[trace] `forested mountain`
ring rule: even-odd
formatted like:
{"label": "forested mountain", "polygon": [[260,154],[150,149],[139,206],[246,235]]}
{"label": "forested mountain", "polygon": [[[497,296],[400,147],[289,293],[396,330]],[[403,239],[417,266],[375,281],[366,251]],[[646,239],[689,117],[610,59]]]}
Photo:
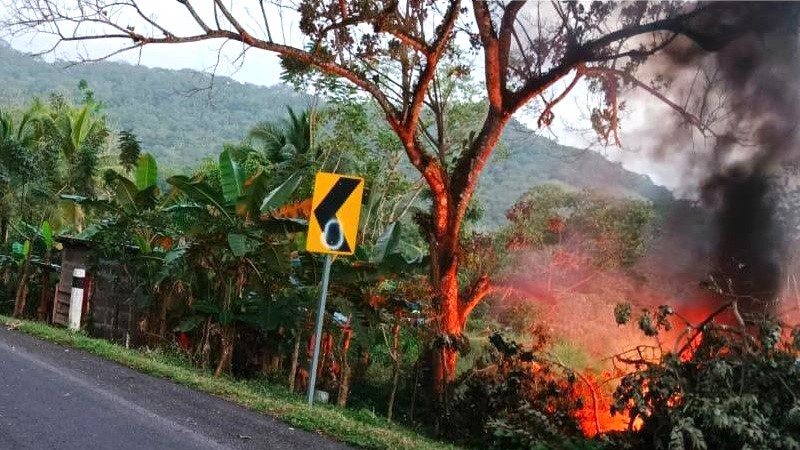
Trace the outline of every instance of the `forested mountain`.
{"label": "forested mountain", "polygon": [[144,148],[155,155],[163,166],[181,168],[195,165],[203,156],[219,153],[223,142],[240,140],[255,122],[278,120],[286,116],[286,105],[297,108],[306,107],[310,100],[287,86],[262,87],[250,84],[243,84],[226,77],[217,77],[213,84],[213,91],[197,90],[209,87],[209,76],[200,72],[188,70],[177,71],[109,62],[71,66],[65,70],[66,62],[49,64],[16,51],[0,40],[0,105],[29,102],[32,96],[46,97],[50,92],[57,91],[76,98],[79,94],[77,87],[80,80],[86,80],[98,100],[104,103],[112,127],[116,129],[130,129],[142,140]]}
{"label": "forested mountain", "polygon": [[506,129],[501,150],[493,155],[493,159],[482,173],[478,194],[485,211],[484,222],[488,227],[503,222],[505,212],[518,198],[532,186],[545,183],[554,183],[606,193],[611,196],[648,200],[656,202],[668,202],[674,198],[668,189],[653,184],[649,177],[626,170],[618,163],[612,162],[595,152],[564,146],[539,135],[518,123],[513,123]]}
{"label": "forested mountain", "polygon": [[[209,85],[208,75],[190,70],[177,71],[109,62],[73,66],[67,69],[64,62],[50,63],[19,53],[0,40],[0,80],[4,88],[0,91],[0,105],[25,103],[33,96],[45,97],[54,90],[75,97],[79,80],[86,80],[98,100],[103,101],[113,128],[131,130],[143,141],[143,147],[157,157],[162,167],[183,168],[193,166],[205,156],[218,153],[223,143],[241,139],[257,121],[273,121],[285,118],[287,106],[302,108],[310,105],[311,99],[283,85],[265,87],[240,83],[226,77],[217,77],[211,92],[196,90]],[[506,130],[503,147],[481,176],[479,197],[485,209],[483,226],[492,227],[503,222],[505,210],[533,185],[546,182],[560,183],[574,187],[601,190],[613,195],[654,200],[671,199],[671,194],[665,188],[656,186],[645,176],[633,173],[595,153],[562,146],[529,130],[517,123]]]}

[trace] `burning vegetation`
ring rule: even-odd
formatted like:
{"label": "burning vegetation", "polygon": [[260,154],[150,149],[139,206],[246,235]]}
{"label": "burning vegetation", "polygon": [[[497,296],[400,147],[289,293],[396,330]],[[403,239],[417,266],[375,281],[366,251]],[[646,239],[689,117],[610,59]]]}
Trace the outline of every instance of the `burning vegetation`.
{"label": "burning vegetation", "polygon": [[[494,415],[508,419],[484,421],[495,434],[498,448],[523,448],[548,439],[547,433],[566,434],[560,427],[577,426],[586,437],[606,436],[615,446],[620,432],[633,432],[624,446],[664,449],[800,449],[800,328],[791,326],[798,318],[800,300],[792,257],[798,222],[780,206],[788,202],[783,169],[796,163],[800,112],[799,5],[739,3],[715,5],[717,16],[698,16],[687,24],[692,31],[676,39],[651,69],[669,93],[703,93],[685,104],[686,114],[675,123],[673,134],[684,135],[682,125],[695,121],[687,139],[663,141],[653,153],[691,152],[686,186],[695,186],[698,201],[666,210],[634,202],[608,201],[589,194],[554,188],[534,189],[507,213],[511,222],[501,247],[516,256],[507,264],[505,280],[496,286],[495,317],[525,313],[525,302],[536,303],[526,311],[538,320],[506,320],[507,333],[534,340],[527,346],[492,336],[494,362],[473,372],[464,383],[463,397],[483,398],[481,405]],[[515,416],[492,410],[492,399],[519,395],[528,400],[512,400]],[[568,362],[563,360],[568,348],[583,355]],[[552,336],[556,343],[541,346],[541,332]],[[549,413],[547,421],[532,411]],[[547,383],[554,373],[559,381]]]}
{"label": "burning vegetation", "polygon": [[[581,448],[699,450],[800,449],[800,329],[790,325],[800,311],[800,296],[793,257],[800,221],[781,175],[786,167],[798,167],[798,121],[800,117],[800,3],[551,2],[549,15],[521,2],[481,2],[312,1],[260,3],[298,18],[305,46],[274,42],[264,8],[263,22],[229,2],[215,1],[207,11],[195,10],[189,0],[177,2],[197,34],[175,35],[135,2],[18,0],[11,26],[21,32],[47,32],[65,41],[108,39],[130,41],[130,49],[220,39],[280,55],[285,80],[333,94],[340,114],[321,126],[290,111],[291,125],[281,138],[224,150],[215,168],[169,178],[174,193],[163,198],[156,182],[112,173],[105,186],[116,221],[95,211],[98,227],[88,229],[118,247],[123,240],[145,252],[138,269],[155,275],[140,288],[146,309],[158,304],[159,342],[167,340],[170,320],[190,361],[207,368],[216,354],[216,374],[250,371],[287,378],[290,392],[309,382],[303,363],[313,336],[309,318],[318,283],[317,260],[299,250],[309,205],[295,190],[309,191],[300,179],[316,170],[369,171],[370,193],[360,247],[354,258],[337,260],[319,373],[321,388],[338,394],[336,403],[375,408],[375,385],[386,391],[387,418],[424,428],[437,436],[481,448],[516,449]],[[662,204],[609,198],[557,186],[537,186],[508,211],[508,227],[484,235],[471,228],[477,183],[514,114],[531,105],[540,128],[553,124],[555,107],[581,82],[601,101],[590,106],[591,128],[603,144],[646,144],[655,156],[678,155],[686,162],[685,189],[693,199]],[[67,194],[75,204],[95,204],[95,186],[69,186],[75,180],[93,180],[72,169],[89,163],[71,160]],[[53,102],[53,123],[80,123],[95,111],[90,90],[81,111]],[[96,157],[107,133],[103,119],[96,138],[55,151]],[[57,134],[2,142],[11,150],[74,142]],[[29,241],[12,260],[27,283],[32,252]],[[648,123],[622,129],[623,115],[644,105]],[[472,54],[483,54],[481,81],[476,84],[467,61]],[[417,170],[419,182],[407,179],[400,160]],[[126,9],[138,24],[116,23]],[[343,154],[347,145],[359,148],[355,156]],[[385,119],[384,127],[372,126],[376,116]],[[25,315],[24,301],[15,313]]]}

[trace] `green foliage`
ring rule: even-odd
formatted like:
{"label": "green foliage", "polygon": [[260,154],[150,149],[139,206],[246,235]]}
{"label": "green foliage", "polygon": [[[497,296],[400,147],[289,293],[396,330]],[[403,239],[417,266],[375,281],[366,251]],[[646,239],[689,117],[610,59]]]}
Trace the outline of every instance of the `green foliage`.
{"label": "green foliage", "polygon": [[560,448],[566,436],[580,436],[579,426],[575,418],[575,411],[583,406],[576,392],[577,379],[574,374],[549,360],[542,345],[527,349],[497,333],[489,338],[493,348],[485,362],[463,376],[457,386],[447,429],[451,431],[450,437],[484,448],[511,449]]}
{"label": "green foliage", "polygon": [[82,105],[73,105],[60,95],[51,95],[47,103],[36,99],[26,106],[9,110],[0,110],[0,216],[5,224],[16,221],[37,223],[46,218],[57,229],[68,227],[83,228],[85,219],[78,207],[67,212],[58,201],[58,194],[85,196],[93,195],[98,185],[96,175],[101,165],[101,157],[107,149],[109,133],[101,107],[90,98],[86,98]]}
{"label": "green foliage", "polygon": [[234,256],[240,257],[244,256],[253,250],[256,246],[251,243],[249,239],[246,235],[235,233],[228,233],[228,245]]}
{"label": "green foliage", "polygon": [[[19,106],[19,100],[49,92],[65,93],[71,100],[80,101],[86,96],[73,90],[80,80],[86,80],[93,90],[93,98],[101,99],[110,124],[127,129],[136,134],[141,146],[153,154],[170,175],[197,167],[197,162],[216,155],[226,142],[234,142],[246,135],[254,121],[276,124],[280,132],[291,120],[285,118],[290,107],[298,120],[308,113],[298,112],[308,104],[308,98],[285,85],[262,87],[240,83],[218,76],[211,97],[203,95],[184,95],[210,83],[207,75],[186,70],[172,71],[108,62],[76,66],[65,72],[59,64],[48,64],[42,60],[24,55],[0,43],[0,60],[7,62],[0,69],[4,89],[0,91],[0,104]],[[671,199],[670,193],[643,176],[627,171],[596,153],[563,146],[513,121],[505,131],[499,153],[494,154],[481,175],[477,197],[486,210],[478,226],[482,230],[497,229],[506,224],[505,213],[517,198],[533,186],[548,183],[558,183],[579,188],[601,189],[615,196],[663,201]],[[399,148],[399,142],[384,122],[374,120],[379,113],[364,105],[342,107],[338,102],[327,106],[335,111],[335,127],[323,116],[312,130],[330,132],[332,140],[319,135],[315,139],[324,153],[328,145],[345,149],[347,154],[358,154],[366,140],[376,150]],[[468,126],[472,118],[480,117],[481,106],[458,105],[460,112],[452,116],[466,132],[461,132],[452,141],[460,147],[469,136]],[[383,179],[369,177],[368,187],[379,186]],[[386,226],[385,222],[376,226],[376,232],[369,237],[374,240]],[[367,174],[362,166],[341,170]],[[135,164],[121,162],[122,169],[126,171]],[[363,165],[363,158],[355,158],[355,164]],[[337,158],[328,160],[333,167]],[[393,184],[395,179],[384,180]]]}
{"label": "green foliage", "polygon": [[26,259],[30,252],[31,244],[30,240],[26,240],[22,243],[18,242],[14,242],[12,245],[12,254],[18,264],[21,264],[24,259]]}
{"label": "green foliage", "polygon": [[507,214],[512,223],[505,231],[508,246],[512,248],[542,248],[546,246],[561,245],[571,246],[571,251],[591,254],[593,264],[600,267],[629,266],[644,253],[648,241],[652,233],[650,226],[655,217],[652,205],[646,202],[616,200],[585,192],[568,190],[554,185],[546,185],[533,188],[511,208]]}
{"label": "green foliage", "polygon": [[52,230],[48,221],[43,221],[41,227],[40,231],[40,235],[45,246],[45,248],[49,250],[53,248],[54,244],[54,236]]}
{"label": "green foliage", "polygon": [[243,193],[245,177],[237,162],[233,158],[230,150],[226,149],[220,154],[219,159],[220,178],[221,180],[223,197],[228,204],[236,202]]}
{"label": "green foliage", "polygon": [[129,173],[137,166],[141,152],[141,143],[135,135],[129,131],[124,130],[119,132],[118,145],[120,151],[119,162],[125,172]]}
{"label": "green foliage", "polygon": [[383,234],[378,239],[373,248],[373,252],[370,260],[375,263],[380,263],[386,260],[387,257],[398,252],[401,241],[401,224],[393,221],[387,228]]}
{"label": "green foliage", "polygon": [[261,212],[270,212],[284,205],[298,189],[303,179],[302,174],[292,174],[289,178],[267,194],[260,203],[260,207],[259,208]]}
{"label": "green foliage", "polygon": [[[776,324],[766,323],[761,325],[768,333],[754,333],[711,322],[702,328],[698,343],[691,348],[687,347],[679,354],[668,354],[658,362],[643,363],[638,370],[625,376],[614,394],[616,411],[628,414],[631,421],[642,420],[641,428],[631,439],[639,448],[699,450],[703,449],[738,450],[743,448],[788,450],[800,448],[800,424],[797,420],[797,412],[800,408],[796,395],[800,388],[800,369],[791,342]],[[648,317],[646,326],[640,326],[645,334],[653,335],[664,328],[658,320],[670,311],[664,307],[654,312],[645,311],[642,317]]]}
{"label": "green foliage", "polygon": [[152,186],[155,186],[158,178],[158,171],[155,159],[152,155],[145,153],[138,158],[135,175],[135,185],[137,190],[142,191]]}
{"label": "green foliage", "polygon": [[204,181],[201,179],[193,179],[183,175],[177,175],[167,179],[167,182],[179,190],[191,200],[202,205],[209,205],[215,209],[229,221],[234,221],[233,217],[229,212],[226,206],[226,202],[221,193],[216,191]]}
{"label": "green foliage", "polygon": [[61,62],[49,64],[41,59],[21,54],[0,42],[0,60],[5,62],[0,69],[0,78],[5,86],[0,92],[0,104],[16,105],[17,101],[50,92],[65,93],[72,101],[83,102],[87,92],[76,92],[75,88],[81,80],[86,80],[92,91],[92,100],[101,99],[110,124],[129,130],[141,140],[141,147],[149,150],[164,167],[180,170],[193,168],[197,161],[208,155],[216,155],[225,143],[241,139],[255,121],[275,121],[285,117],[287,105],[299,109],[308,103],[308,98],[286,86],[263,87],[240,83],[224,77],[216,77],[211,95],[186,95],[212,83],[208,75],[191,71],[173,71],[109,62],[76,66],[65,72]]}

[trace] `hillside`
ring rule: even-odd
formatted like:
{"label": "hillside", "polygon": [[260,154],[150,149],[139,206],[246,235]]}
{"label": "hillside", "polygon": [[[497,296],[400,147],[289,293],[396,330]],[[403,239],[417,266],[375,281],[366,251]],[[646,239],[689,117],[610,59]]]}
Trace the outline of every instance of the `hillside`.
{"label": "hillside", "polygon": [[[84,78],[104,105],[114,128],[130,128],[142,141],[146,150],[154,154],[162,165],[177,168],[193,166],[205,156],[218,152],[224,142],[240,140],[255,122],[284,118],[287,105],[299,108],[308,106],[308,98],[283,85],[265,87],[240,83],[225,77],[217,77],[212,92],[195,90],[208,85],[208,75],[196,71],[156,69],[111,62],[74,66],[64,70],[65,62],[51,64],[15,51],[0,40],[0,80],[4,87],[0,92],[0,104],[17,104],[28,101],[33,96],[44,96],[54,91],[76,96],[78,82]],[[657,201],[672,199],[670,192],[662,187],[656,186],[645,176],[631,172],[595,153],[562,146],[531,131],[517,123],[506,131],[502,151],[496,155],[481,177],[478,195],[486,211],[482,226],[493,227],[503,223],[505,211],[526,191],[535,184],[550,182],[603,191],[613,195]]]}
{"label": "hillside", "polygon": [[481,176],[478,195],[485,210],[484,220],[486,226],[495,226],[505,220],[505,212],[524,193],[535,185],[547,183],[562,184],[576,188],[585,188],[612,196],[652,201],[658,203],[669,202],[674,198],[668,189],[653,184],[649,177],[626,170],[619,163],[611,162],[598,153],[565,146],[538,135],[515,121],[506,129],[501,150],[495,154]]}
{"label": "hillside", "polygon": [[165,166],[184,167],[195,165],[203,156],[218,152],[224,142],[240,140],[255,122],[281,119],[286,113],[286,106],[307,107],[308,99],[285,86],[262,87],[250,84],[243,84],[226,77],[216,77],[212,91],[196,89],[209,86],[209,75],[189,70],[176,71],[109,62],[74,66],[64,70],[65,62],[50,64],[15,51],[0,40],[0,81],[4,87],[0,91],[0,104],[16,104],[29,101],[32,96],[45,97],[54,90],[74,97],[78,93],[77,86],[81,79],[86,80],[98,99],[105,104],[107,114],[114,128],[130,128],[143,142],[144,148],[153,153]]}

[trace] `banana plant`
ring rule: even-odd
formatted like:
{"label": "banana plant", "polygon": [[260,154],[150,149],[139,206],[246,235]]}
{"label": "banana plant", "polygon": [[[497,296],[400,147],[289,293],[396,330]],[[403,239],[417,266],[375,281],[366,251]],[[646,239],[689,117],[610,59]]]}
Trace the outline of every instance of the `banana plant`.
{"label": "banana plant", "polygon": [[[26,236],[25,242],[15,242],[12,246],[12,254],[20,270],[18,285],[15,298],[15,304],[13,313],[15,317],[22,317],[26,311],[29,286],[29,281],[31,274],[31,265],[34,259],[33,242],[41,242],[43,249],[43,257],[39,261],[49,265],[52,250],[55,244],[52,229],[47,221],[43,221],[39,228],[29,226],[27,227],[31,232],[30,236]],[[49,289],[49,286],[42,288]]]}
{"label": "banana plant", "polygon": [[262,322],[262,307],[266,307],[265,295],[254,295],[259,291],[266,292],[265,286],[277,277],[284,277],[289,265],[289,253],[292,248],[291,232],[304,230],[305,222],[297,220],[272,218],[269,213],[285,205],[299,185],[301,177],[294,175],[273,188],[274,181],[261,171],[247,178],[231,150],[226,149],[219,156],[220,187],[214,187],[200,177],[173,176],[166,181],[173,187],[172,198],[174,203],[166,209],[170,213],[192,215],[192,222],[185,233],[189,244],[180,259],[195,270],[190,270],[195,297],[202,300],[192,303],[193,319],[183,324],[182,329],[189,330],[204,322],[197,317],[204,317],[220,326],[221,353],[216,370],[217,375],[230,369],[234,341],[234,331],[237,323],[251,325]]}
{"label": "banana plant", "polygon": [[[109,189],[109,195],[105,198],[98,198],[68,194],[61,194],[60,198],[86,207],[90,209],[94,209],[117,221],[127,218],[132,218],[148,210],[154,209],[157,205],[157,201],[160,194],[157,184],[157,177],[158,171],[156,162],[152,155],[145,153],[139,157],[133,180],[113,170],[108,170],[105,174],[106,185]],[[98,230],[86,231],[83,237],[87,237]]]}
{"label": "banana plant", "polygon": [[345,285],[349,283],[358,287],[389,278],[398,278],[409,275],[414,276],[426,273],[430,259],[423,251],[402,238],[402,226],[400,222],[391,222],[373,245],[368,243],[357,248],[352,258],[346,259],[337,259],[332,267],[333,272],[338,282]]}
{"label": "banana plant", "polygon": [[143,153],[139,157],[131,179],[113,170],[107,171],[104,176],[108,194],[101,199],[75,195],[60,195],[63,200],[70,201],[98,214],[102,219],[83,230],[77,237],[97,242],[101,251],[109,255],[113,255],[135,270],[138,282],[127,300],[134,301],[142,305],[151,305],[156,300],[161,300],[158,294],[158,279],[164,265],[167,253],[172,250],[174,240],[165,222],[164,199],[158,187],[158,169],[156,161],[151,154]]}

